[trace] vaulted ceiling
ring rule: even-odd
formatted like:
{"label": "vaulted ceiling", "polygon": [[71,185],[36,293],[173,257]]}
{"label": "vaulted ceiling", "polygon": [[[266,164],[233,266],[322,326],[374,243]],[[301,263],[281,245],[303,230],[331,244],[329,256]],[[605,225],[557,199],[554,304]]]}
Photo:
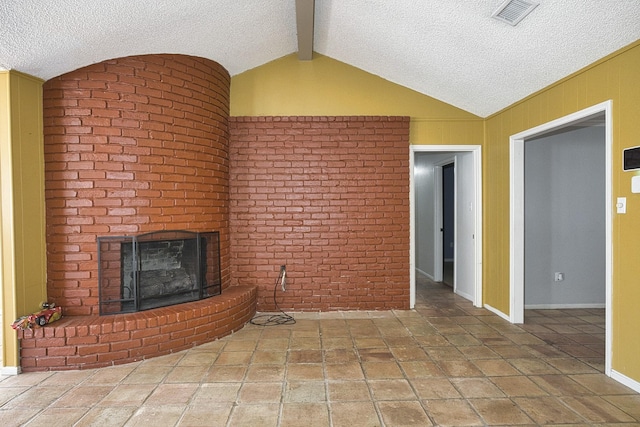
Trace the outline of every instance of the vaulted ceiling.
{"label": "vaulted ceiling", "polygon": [[[485,117],[615,51],[640,39],[640,0],[535,0],[541,4],[515,27],[490,17],[505,0],[316,0],[312,50],[480,116]],[[3,0],[0,4],[0,69],[13,69],[45,79],[106,59],[148,53],[180,53],[205,57],[217,61],[234,75],[298,51],[296,0]]]}

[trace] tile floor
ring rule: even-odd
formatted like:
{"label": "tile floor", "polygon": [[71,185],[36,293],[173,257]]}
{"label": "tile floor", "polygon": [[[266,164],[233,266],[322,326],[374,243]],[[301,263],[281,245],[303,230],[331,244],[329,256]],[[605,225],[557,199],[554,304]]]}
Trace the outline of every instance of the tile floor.
{"label": "tile floor", "polygon": [[472,307],[469,302],[452,294],[448,287],[423,280],[418,287],[416,310],[391,312],[297,313],[295,325],[264,327],[249,325],[232,336],[186,351],[133,364],[86,371],[30,373],[0,378],[0,425],[6,427],[22,425],[31,426],[325,426],[536,425],[640,425],[640,395],[603,375],[603,310],[557,311],[527,311],[525,325],[512,325],[488,311]]}

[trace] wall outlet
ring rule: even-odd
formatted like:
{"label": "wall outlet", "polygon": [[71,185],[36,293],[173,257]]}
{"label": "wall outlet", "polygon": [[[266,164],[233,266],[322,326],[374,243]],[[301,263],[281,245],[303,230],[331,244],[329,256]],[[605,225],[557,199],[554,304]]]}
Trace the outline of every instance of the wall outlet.
{"label": "wall outlet", "polygon": [[554,281],[556,282],[563,281],[564,279],[564,273],[560,272],[555,272],[554,275]]}

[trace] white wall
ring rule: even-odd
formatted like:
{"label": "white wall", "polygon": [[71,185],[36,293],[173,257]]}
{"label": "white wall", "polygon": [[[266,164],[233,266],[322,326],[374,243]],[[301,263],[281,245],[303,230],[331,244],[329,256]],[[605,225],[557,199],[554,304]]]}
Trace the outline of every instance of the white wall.
{"label": "white wall", "polygon": [[[525,141],[525,308],[539,307],[604,306],[605,300],[605,128],[594,126],[560,132],[547,136]],[[554,281],[554,272],[564,272],[565,280],[558,282]]]}

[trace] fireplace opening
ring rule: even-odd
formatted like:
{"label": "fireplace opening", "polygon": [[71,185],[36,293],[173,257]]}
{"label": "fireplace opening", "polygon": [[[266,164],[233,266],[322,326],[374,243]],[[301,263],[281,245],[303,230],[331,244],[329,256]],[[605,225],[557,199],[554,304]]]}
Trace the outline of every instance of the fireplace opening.
{"label": "fireplace opening", "polygon": [[108,236],[98,237],[98,261],[99,299],[100,315],[135,312],[208,298],[221,293],[219,232],[158,231],[134,236]]}

